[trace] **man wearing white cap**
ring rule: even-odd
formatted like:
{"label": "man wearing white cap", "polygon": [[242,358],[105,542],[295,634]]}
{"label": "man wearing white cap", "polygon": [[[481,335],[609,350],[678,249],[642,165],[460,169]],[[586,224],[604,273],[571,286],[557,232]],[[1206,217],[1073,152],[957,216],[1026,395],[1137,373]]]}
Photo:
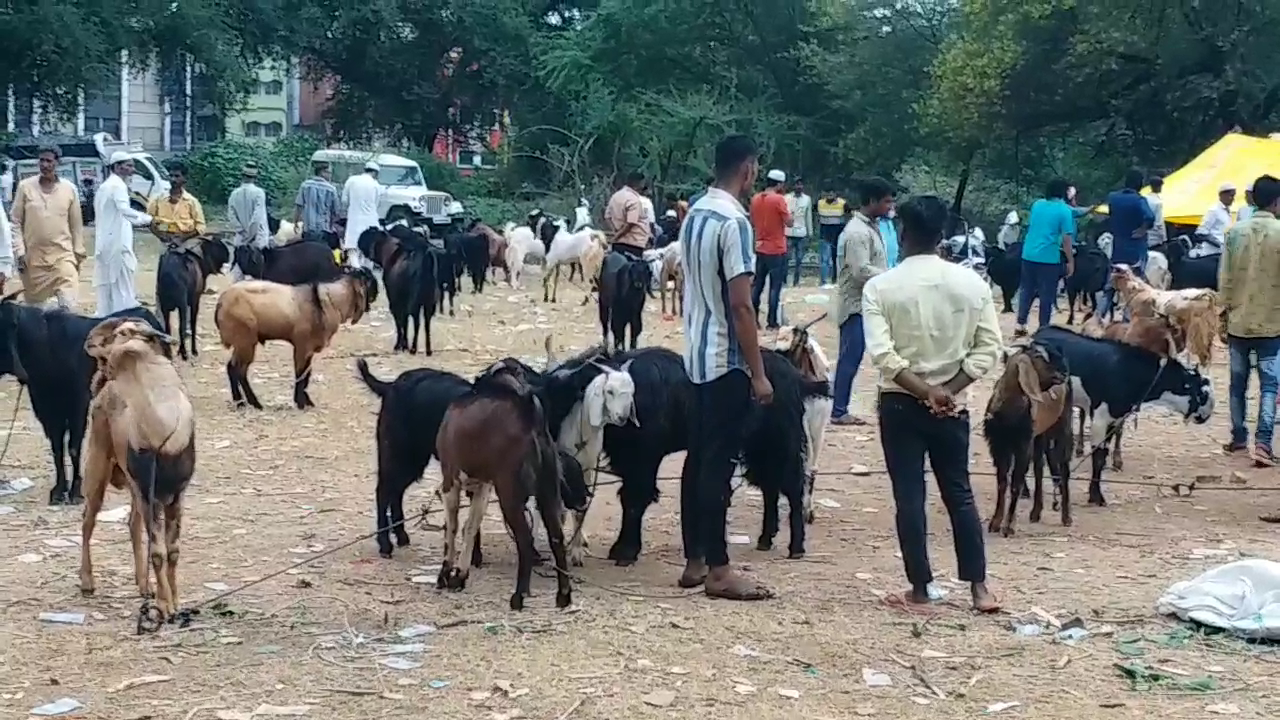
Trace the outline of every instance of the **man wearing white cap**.
{"label": "man wearing white cap", "polygon": [[99,188],[94,199],[95,219],[95,253],[94,284],[97,296],[96,315],[103,316],[138,306],[135,283],[137,261],[133,246],[133,226],[145,226],[152,222],[151,216],[133,209],[130,204],[126,180],[134,173],[133,160],[125,153],[117,150],[109,159],[110,176]]}
{"label": "man wearing white cap", "polygon": [[1236,222],[1242,222],[1250,218],[1257,209],[1254,197],[1254,183],[1250,182],[1246,187],[1245,194],[1246,205],[1237,212]]}
{"label": "man wearing white cap", "polygon": [[1230,208],[1235,201],[1237,187],[1231,182],[1221,184],[1218,190],[1218,200],[1205,214],[1195,233],[1196,246],[1190,252],[1190,257],[1201,257],[1221,254],[1226,232],[1232,223]]}
{"label": "man wearing white cap", "polygon": [[786,228],[790,226],[792,219],[788,204],[783,194],[787,175],[779,169],[772,169],[766,175],[766,188],[753,197],[750,207],[750,217],[756,240],[756,264],[752,292],[752,301],[758,318],[761,300],[766,280],[769,285],[767,328],[774,329],[780,327],[779,309],[782,286],[785,280],[787,251]]}
{"label": "man wearing white cap", "polygon": [[379,208],[383,189],[377,179],[380,168],[375,161],[371,160],[365,163],[363,173],[350,177],[343,185],[342,200],[347,212],[347,218],[343,244],[347,259],[347,264],[353,267],[367,267],[372,264],[362,257],[357,245],[358,238],[363,232],[371,227],[380,227],[380,215]]}

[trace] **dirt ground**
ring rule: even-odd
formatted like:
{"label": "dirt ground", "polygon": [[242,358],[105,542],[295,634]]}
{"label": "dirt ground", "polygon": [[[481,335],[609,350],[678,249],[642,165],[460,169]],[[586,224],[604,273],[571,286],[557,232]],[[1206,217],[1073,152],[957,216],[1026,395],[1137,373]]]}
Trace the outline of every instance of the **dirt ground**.
{"label": "dirt ground", "polygon": [[[1200,718],[1213,713],[1260,719],[1280,712],[1280,656],[1271,649],[1185,632],[1154,613],[1153,603],[1166,587],[1230,558],[1280,555],[1280,534],[1256,516],[1280,509],[1280,494],[1222,490],[1280,485],[1276,471],[1255,470],[1216,451],[1228,430],[1225,364],[1213,367],[1218,412],[1208,426],[1193,426],[1150,412],[1127,437],[1126,470],[1110,478],[1166,482],[1216,474],[1224,480],[1185,499],[1144,486],[1109,485],[1109,508],[1083,507],[1084,484],[1077,484],[1075,526],[1064,530],[1050,511],[1040,526],[1021,521],[1017,538],[987,537],[991,579],[1008,612],[994,617],[974,617],[954,573],[949,527],[935,492],[931,508],[933,563],[951,604],[927,624],[885,606],[880,598],[904,587],[889,490],[875,428],[831,429],[820,467],[834,474],[818,481],[819,513],[804,561],[753,549],[761,515],[759,494],[740,490],[731,513],[734,558],[778,591],[774,601],[740,606],[677,590],[680,561],[676,483],[665,481],[663,500],[648,513],[641,562],[621,569],[602,559],[618,528],[615,488],[601,490],[588,521],[592,543],[572,613],[553,609],[553,580],[534,576],[534,595],[521,615],[506,608],[514,581],[514,550],[494,509],[486,528],[487,562],[463,593],[440,593],[433,587],[441,547],[435,531],[411,528],[412,546],[383,561],[369,538],[299,568],[290,565],[362,537],[373,529],[374,429],[378,402],[353,373],[354,357],[366,356],[383,379],[424,364],[470,375],[504,355],[540,360],[543,338],[552,331],[560,354],[583,348],[598,338],[593,306],[581,307],[582,290],[562,285],[559,304],[542,304],[536,270],[520,292],[501,286],[461,297],[456,318],[436,316],[434,357],[392,355],[393,327],[382,297],[371,317],[342,331],[317,364],[311,392],[319,408],[302,414],[291,406],[289,350],[278,343],[261,352],[251,374],[267,411],[232,411],[208,295],[202,308],[200,358],[181,368],[198,413],[198,469],[186,500],[179,587],[188,606],[253,580],[282,573],[226,599],[226,613],[205,609],[192,626],[137,638],[135,593],[125,523],[101,520],[93,543],[99,596],[81,599],[77,584],[80,509],[45,506],[52,479],[48,447],[26,399],[17,413],[0,479],[31,478],[35,486],[0,503],[0,716],[24,716],[34,707],[66,697],[84,704],[79,716],[116,719],[241,719],[293,713],[314,718],[538,718],[572,720],[633,718],[806,719],[971,717],[986,714],[1033,718]],[[1011,626],[1035,607],[1061,623],[1080,617],[1092,635],[1069,645],[1050,627],[1037,636],[1018,635]],[[680,345],[678,322],[663,319],[654,300],[646,310],[644,344]],[[822,291],[810,284],[784,293],[790,320],[820,314]],[[1153,688],[1134,689],[1114,665],[1140,663],[1172,679]],[[856,413],[872,418],[874,375],[864,367],[855,390]],[[424,506],[439,473],[433,463],[426,481],[410,491],[407,508]],[[973,480],[984,515],[994,504],[994,478],[981,474]],[[11,378],[0,384],[0,419],[11,416],[18,386]],[[152,301],[154,253],[142,259],[141,296]],[[975,473],[992,470],[975,425],[972,449]],[[84,613],[84,625],[40,621],[43,612]],[[836,345],[829,322],[816,329],[833,361]],[[990,379],[979,384],[971,406],[983,407]],[[665,463],[663,476],[678,474],[681,455]],[[93,302],[87,266],[82,296]],[[107,512],[127,503],[113,492]],[[424,624],[435,631],[415,637],[410,629]]]}

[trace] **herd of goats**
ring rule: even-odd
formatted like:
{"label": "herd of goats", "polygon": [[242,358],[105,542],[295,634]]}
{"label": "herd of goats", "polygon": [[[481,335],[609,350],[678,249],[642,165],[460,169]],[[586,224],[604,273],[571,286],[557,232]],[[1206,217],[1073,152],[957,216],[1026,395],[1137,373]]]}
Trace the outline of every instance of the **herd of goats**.
{"label": "herd of goats", "polygon": [[[538,554],[526,509],[531,498],[546,532],[558,579],[557,607],[571,604],[569,567],[582,565],[586,541],[582,526],[602,467],[620,478],[621,529],[607,556],[622,566],[638,561],[645,512],[658,498],[658,469],[665,456],[687,449],[693,388],[680,356],[666,347],[636,347],[645,300],[657,285],[682,294],[678,241],[639,260],[607,251],[603,234],[540,214],[500,232],[478,222],[439,241],[404,225],[368,228],[359,239],[360,252],[377,267],[397,329],[395,349],[416,352],[419,317],[427,324],[426,353],[431,354],[430,320],[468,273],[478,294],[492,272],[503,271],[514,287],[527,260],[542,258],[544,298],[554,301],[560,264],[590,280],[599,306],[604,343],[557,362],[549,337],[541,370],[508,356],[469,379],[433,367],[409,370],[390,381],[376,378],[362,358],[355,363],[360,378],[381,403],[377,423],[376,540],[382,558],[409,544],[403,505],[405,493],[435,458],[441,466],[446,542],[437,587],[459,590],[482,560],[478,533],[492,490],[518,549],[518,574],[511,609],[522,609]],[[50,505],[84,501],[81,591],[92,595],[91,534],[108,485],[131,493],[130,530],[138,591],[151,598],[149,563],[155,574],[155,607],[165,620],[179,611],[176,578],[183,495],[195,469],[195,413],[173,359],[197,353],[196,314],[208,277],[234,261],[251,279],[228,286],[217,298],[214,323],[230,356],[226,368],[233,403],[262,409],[246,374],[259,344],[282,339],[294,347],[294,402],[301,409],[315,406],[307,392],[314,355],[328,346],[341,325],[358,322],[377,299],[380,282],[370,269],[339,264],[326,242],[302,240],[268,248],[229,247],[212,237],[197,252],[171,247],[159,259],[156,294],[159,317],[141,306],[102,319],[20,304],[12,294],[0,301],[0,375],[11,374],[22,384],[50,443],[56,469]],[[1041,515],[1043,466],[1049,464],[1063,525],[1070,525],[1069,457],[1083,454],[1085,417],[1091,420],[1090,504],[1105,505],[1099,482],[1111,446],[1113,468],[1121,467],[1120,438],[1124,420],[1144,404],[1159,404],[1198,424],[1209,420],[1214,404],[1210,382],[1198,368],[1207,366],[1218,329],[1216,294],[1208,289],[1166,290],[1152,287],[1124,266],[1116,266],[1111,280],[1134,319],[1120,324],[1087,319],[1080,333],[1060,327],[1041,328],[1027,343],[1009,350],[986,409],[983,430],[998,473],[998,496],[989,531],[1012,534],[1029,467],[1035,465],[1034,523]],[[831,405],[831,363],[806,326],[784,327],[762,359],[775,393],[773,402],[752,407],[739,459],[746,482],[763,492],[764,517],[757,548],[770,551],[780,526],[779,499],[789,501],[789,558],[804,556],[806,525],[814,521],[813,491]],[[462,491],[471,497],[460,550],[456,545]],[[1081,409],[1078,441],[1072,430],[1075,407]],[[180,332],[171,334],[170,315],[177,312]],[[630,329],[631,349],[624,349],[623,331]]]}

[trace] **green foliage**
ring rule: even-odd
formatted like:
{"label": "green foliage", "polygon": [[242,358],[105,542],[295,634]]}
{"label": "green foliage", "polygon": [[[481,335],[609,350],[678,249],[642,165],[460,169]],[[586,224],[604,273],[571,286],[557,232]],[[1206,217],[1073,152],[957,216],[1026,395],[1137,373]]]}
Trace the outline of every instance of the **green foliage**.
{"label": "green foliage", "polygon": [[278,210],[290,207],[299,184],[310,174],[309,157],[324,145],[316,138],[303,134],[293,134],[272,143],[253,142],[237,139],[228,139],[207,145],[183,157],[190,171],[189,188],[206,204],[224,204],[231,191],[240,184],[241,170],[247,161],[257,163],[259,170],[258,182],[267,194],[270,203]]}

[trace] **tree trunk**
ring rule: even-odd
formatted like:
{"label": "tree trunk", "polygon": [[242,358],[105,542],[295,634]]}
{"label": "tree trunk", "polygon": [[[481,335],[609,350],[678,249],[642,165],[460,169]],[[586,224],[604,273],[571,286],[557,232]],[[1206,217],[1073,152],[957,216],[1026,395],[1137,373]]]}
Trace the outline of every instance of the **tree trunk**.
{"label": "tree trunk", "polygon": [[970,179],[976,151],[971,151],[962,168],[951,208],[951,214],[946,233],[946,237],[951,237],[959,233],[959,223],[962,217],[962,202]]}

